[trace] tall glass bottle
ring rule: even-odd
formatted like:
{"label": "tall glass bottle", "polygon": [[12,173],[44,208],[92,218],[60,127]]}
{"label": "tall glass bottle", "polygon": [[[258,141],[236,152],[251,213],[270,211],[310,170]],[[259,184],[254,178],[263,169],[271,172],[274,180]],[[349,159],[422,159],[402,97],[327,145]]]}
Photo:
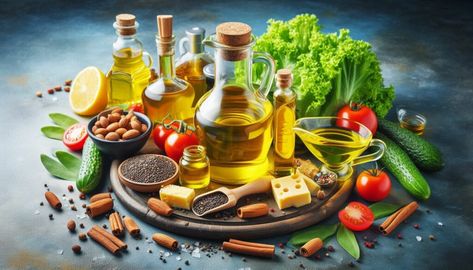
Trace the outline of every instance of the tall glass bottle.
{"label": "tall glass bottle", "polygon": [[173,17],[170,15],[161,15],[157,17],[159,32],[156,37],[158,53],[158,72],[159,78],[152,83],[143,91],[142,100],[145,112],[152,122],[160,122],[168,115],[175,119],[184,120],[188,123],[192,123],[194,112],[192,105],[194,98],[194,90],[191,84],[183,80],[176,77],[174,62],[174,50],[175,40],[172,31],[172,21]]}
{"label": "tall glass bottle", "polygon": [[205,75],[203,70],[206,65],[213,63],[213,59],[209,54],[205,52],[202,42],[205,37],[205,29],[198,27],[193,27],[186,30],[186,36],[179,41],[179,50],[181,55],[176,64],[176,73],[178,77],[187,81],[193,86],[195,94],[194,100],[192,106],[194,107],[197,102],[210,88],[207,84]]}
{"label": "tall glass bottle", "polygon": [[[242,23],[223,23],[216,27],[216,34],[205,39],[204,44],[215,48],[215,64],[216,72],[214,88],[201,98],[196,106],[195,123],[200,143],[206,147],[211,166],[210,173],[213,181],[231,185],[240,185],[254,180],[267,173],[268,165],[267,155],[272,141],[272,119],[273,107],[271,103],[266,97],[270,89],[274,76],[274,62],[267,54],[253,53],[252,48],[255,42],[250,26]],[[252,74],[252,62],[261,62],[267,65],[267,71],[259,89],[253,89],[251,74]]]}
{"label": "tall glass bottle", "polygon": [[295,132],[293,130],[295,119],[296,93],[290,88],[292,84],[292,75],[290,69],[282,69],[277,71],[276,79],[277,89],[273,95],[274,108],[275,112],[273,118],[274,140],[274,173],[278,176],[292,175],[294,168]]}
{"label": "tall glass bottle", "polygon": [[[141,96],[143,91],[149,83],[150,75],[150,68],[152,64],[152,59],[150,55],[143,51],[143,45],[136,37],[136,31],[139,25],[134,15],[130,14],[120,14],[116,16],[116,21],[113,25],[116,30],[117,38],[113,45],[113,56],[114,62],[108,76],[110,81],[109,102],[111,106],[141,102]],[[143,56],[148,57],[148,65],[143,60]]]}

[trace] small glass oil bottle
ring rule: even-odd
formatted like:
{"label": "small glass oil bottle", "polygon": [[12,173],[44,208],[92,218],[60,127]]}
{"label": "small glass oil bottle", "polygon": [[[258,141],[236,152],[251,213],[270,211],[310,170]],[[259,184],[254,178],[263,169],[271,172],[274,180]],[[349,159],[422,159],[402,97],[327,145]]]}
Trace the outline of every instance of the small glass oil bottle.
{"label": "small glass oil bottle", "polygon": [[[116,20],[113,25],[116,30],[117,38],[113,45],[113,56],[114,62],[108,75],[110,82],[109,100],[108,105],[113,106],[124,104],[141,103],[141,96],[143,91],[148,85],[150,77],[150,68],[152,64],[152,59],[150,55],[143,51],[143,45],[136,37],[136,32],[139,25],[134,15],[130,14],[120,14],[116,16]],[[148,57],[148,65],[143,60],[143,56]]]}
{"label": "small glass oil bottle", "polygon": [[145,114],[150,118],[152,122],[162,122],[165,117],[169,116],[177,120],[183,120],[190,124],[193,123],[194,110],[192,108],[192,104],[194,100],[194,90],[191,84],[177,77],[176,76],[174,62],[174,51],[175,39],[172,33],[172,23],[173,17],[170,15],[157,15],[158,27],[158,33],[156,37],[156,41],[158,49],[158,72],[159,78],[149,85],[143,92],[142,98]]}
{"label": "small glass oil bottle", "polygon": [[181,186],[183,186],[194,189],[200,189],[204,188],[208,186],[210,182],[210,165],[208,157],[206,155],[206,150],[204,146],[198,145],[193,145],[185,148],[182,156],[179,163],[179,181]]}
{"label": "small glass oil bottle", "polygon": [[273,125],[274,133],[274,174],[278,176],[283,176],[292,174],[294,171],[294,159],[295,139],[295,135],[293,128],[295,121],[296,97],[296,93],[290,88],[292,84],[292,75],[290,69],[279,69],[276,75],[276,80],[277,90],[273,93],[274,111]]}
{"label": "small glass oil bottle", "polygon": [[[198,27],[193,27],[186,30],[186,36],[179,41],[179,50],[181,55],[176,64],[176,73],[178,77],[187,81],[193,86],[195,93],[194,100],[192,106],[194,107],[198,100],[212,87],[207,86],[206,77],[203,70],[205,66],[214,62],[211,56],[205,52],[202,42],[205,37],[205,29]],[[185,47],[187,43],[188,48]]]}

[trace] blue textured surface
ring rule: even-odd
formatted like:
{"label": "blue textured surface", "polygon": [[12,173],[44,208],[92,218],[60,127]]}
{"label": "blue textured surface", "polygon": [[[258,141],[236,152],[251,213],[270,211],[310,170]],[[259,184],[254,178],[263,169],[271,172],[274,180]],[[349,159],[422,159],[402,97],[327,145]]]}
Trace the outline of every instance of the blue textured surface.
{"label": "blue textured surface", "polygon": [[[336,1],[329,3],[302,1],[262,1],[254,2],[232,1],[232,5],[207,1],[114,1],[82,1],[78,2],[58,1],[3,1],[0,8],[0,24],[2,29],[0,75],[2,84],[0,103],[2,118],[0,169],[0,209],[2,225],[0,229],[0,268],[15,269],[85,268],[126,269],[156,268],[161,269],[233,269],[248,267],[255,269],[301,269],[299,263],[310,269],[347,268],[352,259],[339,247],[334,238],[328,241],[337,251],[320,261],[298,258],[290,260],[277,249],[277,256],[273,261],[247,257],[245,261],[239,256],[230,257],[220,252],[212,257],[193,258],[185,252],[177,262],[175,254],[167,258],[164,265],[159,259],[160,248],[143,240],[126,239],[130,252],[115,258],[90,240],[81,244],[84,252],[81,256],[72,255],[71,245],[78,242],[77,235],[68,233],[65,225],[67,219],[83,212],[77,191],[70,195],[65,188],[70,183],[53,179],[43,168],[39,160],[39,153],[49,153],[64,148],[61,142],[46,139],[39,131],[41,126],[49,124],[48,113],[53,112],[71,113],[65,92],[48,95],[45,90],[71,78],[85,66],[95,65],[106,71],[111,65],[111,45],[115,37],[112,25],[115,15],[122,12],[135,13],[141,25],[139,35],[147,50],[155,54],[154,36],[156,31],[155,15],[167,13],[175,14],[175,32],[178,38],[183,36],[184,29],[197,24],[211,32],[219,22],[236,20],[249,23],[258,35],[264,32],[268,18],[288,19],[299,13],[308,12],[317,14],[326,32],[349,27],[353,37],[370,41],[379,56],[386,82],[395,86],[397,94],[395,105],[405,105],[425,114],[429,121],[425,137],[440,147],[446,158],[446,167],[442,172],[425,175],[431,184],[432,196],[400,229],[405,239],[399,241],[395,236],[383,237],[372,231],[357,234],[363,257],[355,267],[365,269],[471,269],[473,245],[473,186],[471,182],[473,164],[472,115],[473,83],[471,72],[473,68],[473,21],[471,13],[472,5],[447,1],[420,1],[401,3],[396,1]],[[74,198],[80,211],[53,212],[48,206],[38,206],[43,199],[45,182],[57,194],[65,194]],[[395,182],[390,201],[404,203],[411,199]],[[377,239],[376,249],[366,249],[362,244],[364,236]],[[140,222],[145,237],[159,230]],[[285,242],[289,236],[282,236],[277,238],[262,240],[269,243]],[[199,240],[177,237],[180,241],[192,243]],[[35,97],[35,90],[43,90],[43,99]],[[117,203],[117,210],[126,215],[130,214]],[[418,231],[411,226],[418,222],[422,227]],[[94,222],[84,218],[84,224],[88,227]],[[54,213],[55,220],[49,221],[48,213]],[[436,235],[437,241],[427,239],[430,234]],[[416,242],[416,235],[422,236],[423,242]],[[335,216],[326,223],[337,222]],[[190,261],[190,267],[184,264],[185,259]],[[65,250],[62,255],[57,254],[57,250]],[[152,254],[147,253],[148,248],[153,250]],[[108,223],[103,218],[99,223]]]}

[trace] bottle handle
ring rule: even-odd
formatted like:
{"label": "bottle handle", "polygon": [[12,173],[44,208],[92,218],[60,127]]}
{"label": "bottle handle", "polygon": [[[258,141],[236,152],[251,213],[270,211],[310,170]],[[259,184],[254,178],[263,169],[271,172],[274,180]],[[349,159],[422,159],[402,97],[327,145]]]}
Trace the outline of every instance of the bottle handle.
{"label": "bottle handle", "polygon": [[369,148],[373,146],[379,148],[375,152],[367,155],[361,156],[353,160],[352,165],[354,166],[369,162],[378,160],[382,157],[384,153],[386,148],[386,144],[381,140],[377,139],[372,139],[369,145]]}
{"label": "bottle handle", "polygon": [[153,64],[153,60],[152,56],[147,52],[145,51],[141,54],[146,57],[148,61],[148,64],[146,66],[149,68],[151,68]]}
{"label": "bottle handle", "polygon": [[266,53],[257,52],[253,52],[253,63],[261,63],[265,65],[266,65],[265,71],[264,71],[259,89],[258,88],[258,93],[259,93],[265,97],[269,94],[274,79],[275,71],[275,65],[274,61],[270,55]]}
{"label": "bottle handle", "polygon": [[184,45],[189,43],[189,41],[188,37],[184,37],[179,40],[179,50],[180,56],[184,55],[188,51]]}

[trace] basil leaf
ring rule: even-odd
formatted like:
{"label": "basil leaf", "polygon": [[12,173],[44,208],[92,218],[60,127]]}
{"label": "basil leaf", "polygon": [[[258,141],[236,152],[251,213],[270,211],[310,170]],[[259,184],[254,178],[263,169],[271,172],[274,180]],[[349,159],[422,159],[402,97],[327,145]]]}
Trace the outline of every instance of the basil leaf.
{"label": "basil leaf", "polygon": [[75,181],[77,177],[77,173],[73,172],[69,170],[63,165],[62,164],[46,155],[42,154],[41,155],[41,161],[43,165],[48,171],[52,175],[62,179],[67,180]]}
{"label": "basil leaf", "polygon": [[63,139],[63,135],[65,131],[63,128],[55,126],[46,126],[41,128],[41,132],[47,137],[51,139],[61,140]]}
{"label": "basil leaf", "polygon": [[360,251],[358,243],[354,234],[351,230],[348,229],[342,224],[341,223],[338,229],[336,237],[338,242],[342,248],[344,248],[350,255],[356,259],[359,259],[360,255]]}
{"label": "basil leaf", "polygon": [[289,242],[294,245],[303,245],[312,239],[317,237],[323,240],[324,240],[335,234],[338,224],[335,224],[331,225],[317,225],[293,234]]}
{"label": "basil leaf", "polygon": [[375,220],[380,218],[385,217],[393,213],[400,208],[401,208],[401,205],[399,205],[383,202],[379,202],[377,203],[371,204],[369,207],[372,211],[375,217],[374,218]]}
{"label": "basil leaf", "polygon": [[54,123],[63,128],[66,129],[74,124],[78,123],[79,121],[67,115],[59,113],[53,113],[49,114],[49,116],[53,121]]}
{"label": "basil leaf", "polygon": [[78,174],[81,164],[81,159],[72,154],[68,152],[62,151],[57,151],[55,154],[60,163],[67,169],[72,172],[76,172],[76,174]]}

